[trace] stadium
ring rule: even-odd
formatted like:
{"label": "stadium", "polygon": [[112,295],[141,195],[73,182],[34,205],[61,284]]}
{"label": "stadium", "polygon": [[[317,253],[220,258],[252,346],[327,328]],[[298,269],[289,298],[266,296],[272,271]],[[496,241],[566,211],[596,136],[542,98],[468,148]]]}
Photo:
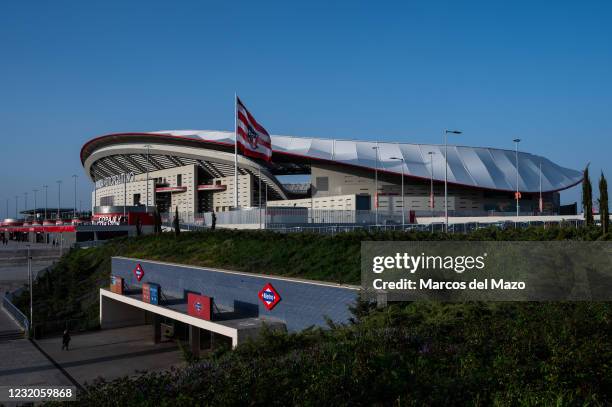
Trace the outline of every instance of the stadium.
{"label": "stadium", "polygon": [[[445,147],[438,145],[322,139],[272,135],[273,154],[271,163],[238,154],[238,208],[283,207],[335,210],[375,210],[381,213],[395,215],[409,210],[419,214],[439,214],[444,211]],[[92,194],[93,207],[141,206],[156,207],[162,213],[177,210],[182,213],[224,212],[234,210],[234,132],[182,130],[172,131],[109,134],[92,139],[81,148],[81,161],[85,171],[96,186]],[[448,145],[448,211],[455,216],[480,216],[515,212],[515,196],[518,164],[518,186],[521,214],[539,214],[539,196],[543,201],[541,214],[558,214],[560,209],[559,192],[581,183],[582,172],[562,167],[543,157],[528,153],[491,148]]]}

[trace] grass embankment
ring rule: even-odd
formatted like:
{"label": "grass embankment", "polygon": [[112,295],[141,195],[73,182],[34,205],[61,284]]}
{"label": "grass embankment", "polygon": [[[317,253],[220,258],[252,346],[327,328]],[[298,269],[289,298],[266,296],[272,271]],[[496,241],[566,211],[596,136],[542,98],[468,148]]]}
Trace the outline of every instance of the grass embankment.
{"label": "grass embankment", "polygon": [[[511,229],[512,230],[483,229],[468,235],[450,235],[419,232],[413,233],[389,232],[369,233],[363,232],[345,233],[334,236],[314,234],[283,234],[270,232],[217,230],[213,232],[183,233],[177,238],[170,233],[129,238],[119,238],[97,248],[73,250],[63,256],[52,271],[39,278],[34,287],[34,321],[57,321],[60,329],[64,321],[70,319],[79,320],[78,326],[85,327],[96,326],[99,317],[98,288],[109,286],[112,256],[121,256],[222,268],[259,273],[273,274],[342,283],[360,284],[360,241],[371,240],[594,240],[610,237],[600,235],[599,229],[547,228]],[[29,313],[29,293],[25,293],[15,301],[22,310]]]}

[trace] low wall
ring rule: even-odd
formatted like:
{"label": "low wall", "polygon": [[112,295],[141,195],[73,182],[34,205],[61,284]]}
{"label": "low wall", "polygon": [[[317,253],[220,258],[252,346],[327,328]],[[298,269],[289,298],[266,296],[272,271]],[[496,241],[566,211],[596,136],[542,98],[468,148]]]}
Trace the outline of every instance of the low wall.
{"label": "low wall", "polygon": [[[112,274],[122,277],[129,287],[141,287],[144,282],[160,283],[162,294],[173,297],[183,297],[186,291],[201,293],[214,298],[215,303],[249,317],[270,317],[280,319],[286,323],[288,331],[298,331],[312,326],[327,327],[326,317],[337,323],[346,323],[352,315],[349,308],[358,299],[359,287],[320,282],[206,268],[120,257],[112,257]],[[271,310],[267,310],[258,296],[259,291],[268,283],[272,284],[281,297],[281,301]],[[139,283],[133,271],[139,263],[144,270],[144,276]]]}

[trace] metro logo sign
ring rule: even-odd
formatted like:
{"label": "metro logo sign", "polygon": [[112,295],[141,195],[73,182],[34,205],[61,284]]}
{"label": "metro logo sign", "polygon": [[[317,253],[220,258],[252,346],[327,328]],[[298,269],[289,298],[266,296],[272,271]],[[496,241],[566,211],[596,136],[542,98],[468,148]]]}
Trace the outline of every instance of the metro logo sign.
{"label": "metro logo sign", "polygon": [[192,293],[188,293],[187,299],[188,301],[188,314],[205,320],[212,320],[212,298],[203,295],[199,295]]}
{"label": "metro logo sign", "polygon": [[144,270],[140,264],[137,264],[136,268],[133,271],[134,274],[139,282],[141,281],[144,276],[145,273]]}
{"label": "metro logo sign", "polygon": [[280,296],[273,286],[268,282],[259,293],[258,295],[260,299],[263,303],[267,310],[272,310],[281,300]]}

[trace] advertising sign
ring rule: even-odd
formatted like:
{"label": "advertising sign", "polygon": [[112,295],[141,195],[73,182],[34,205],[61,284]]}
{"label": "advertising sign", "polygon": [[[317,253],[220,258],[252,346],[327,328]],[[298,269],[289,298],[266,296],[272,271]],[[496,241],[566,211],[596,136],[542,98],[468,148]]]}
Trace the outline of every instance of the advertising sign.
{"label": "advertising sign", "polygon": [[212,320],[212,298],[202,295],[192,293],[188,293],[188,314],[205,320]]}
{"label": "advertising sign", "polygon": [[160,290],[160,286],[158,284],[150,283],[144,283],[142,289],[142,301],[152,304],[157,305],[159,304]]}
{"label": "advertising sign", "polygon": [[111,275],[111,281],[110,288],[111,292],[119,294],[123,294],[123,278],[117,276]]}
{"label": "advertising sign", "polygon": [[116,226],[123,225],[128,223],[127,217],[122,214],[94,214],[92,218],[92,224],[100,226]]}

